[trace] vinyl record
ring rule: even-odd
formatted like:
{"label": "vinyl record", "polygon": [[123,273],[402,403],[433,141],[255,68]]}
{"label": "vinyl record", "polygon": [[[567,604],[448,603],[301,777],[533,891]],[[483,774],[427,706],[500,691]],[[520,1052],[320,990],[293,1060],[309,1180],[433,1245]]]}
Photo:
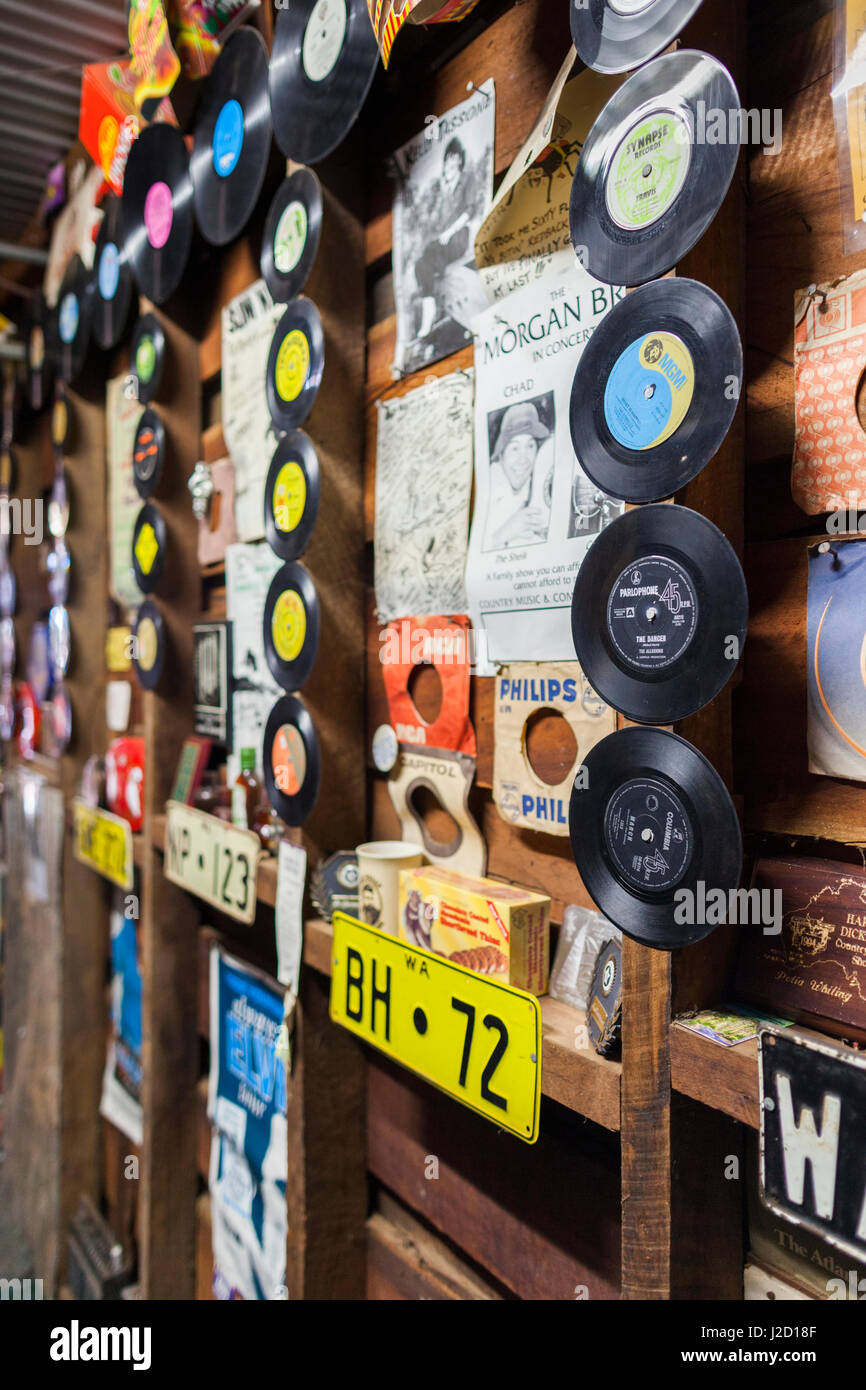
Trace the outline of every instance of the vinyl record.
{"label": "vinyl record", "polygon": [[123,212],[127,254],[132,273],[141,291],[157,305],[166,301],[181,281],[190,253],[194,222],[192,184],[185,140],[177,127],[161,122],[144,128],[132,145],[124,175]]}
{"label": "vinyl record", "polygon": [[570,7],[572,41],[582,62],[599,72],[612,74],[629,71],[642,65],[668,46],[697,11],[703,0],[584,0],[580,5],[573,0]]}
{"label": "vinyl record", "polygon": [[0,621],[0,671],[4,677],[14,674],[17,656],[17,649],[14,620],[10,617],[2,617]]}
{"label": "vinyl record", "polygon": [[659,57],[630,77],[605,105],[585,141],[572,185],[570,208],[570,237],[583,267],[597,279],[615,285],[637,286],[670,270],[702,236],[717,213],[729,187],[739,155],[739,142],[708,143],[707,111],[740,111],[739,96],[729,72],[715,59],[699,51],[684,50]]}
{"label": "vinyl record", "polygon": [[52,548],[48,553],[46,562],[48,573],[48,588],[53,604],[62,605],[66,603],[69,596],[71,559],[69,551],[64,538],[56,538]]}
{"label": "vinyl record", "polygon": [[58,375],[68,385],[77,379],[83,368],[91,338],[95,290],[94,278],[77,254],[70,260],[59,291],[55,324],[55,356]]}
{"label": "vinyl record", "polygon": [[158,586],[164,572],[166,561],[167,538],[165,522],[159,510],[151,502],[146,502],[139,511],[134,525],[132,551],[132,563],[137,585],[144,594],[152,594]]}
{"label": "vinyl record", "polygon": [[372,82],[378,62],[378,48],[365,0],[293,0],[292,7],[278,11],[269,69],[270,105],[275,138],[283,154],[300,164],[315,164],[339,145],[356,120]]}
{"label": "vinyl record", "polygon": [[736,325],[724,302],[711,290],[694,280],[675,278],[652,282],[627,295],[599,322],[581,356],[573,381],[570,408],[571,437],[576,455],[589,478],[608,495],[632,503],[652,502],[671,495],[699,473],[720,447],[736,411],[742,379],[742,349]]}
{"label": "vinyl record", "polygon": [[15,490],[18,473],[17,458],[16,453],[11,443],[7,444],[0,443],[0,495],[8,495]]}
{"label": "vinyl record", "polygon": [[63,605],[55,605],[50,609],[48,619],[49,659],[52,683],[60,683],[68,671],[71,654],[71,630],[68,610]]}
{"label": "vinyl record", "polygon": [[698,906],[712,890],[730,891],[739,885],[742,863],[742,841],[734,804],[717,772],[700,752],[679,736],[660,729],[625,728],[607,736],[589,751],[571,794],[569,821],[572,853],[581,878],[599,910],[628,936],[655,949],[671,950],[697,942],[714,930],[714,923],[680,924],[675,918],[683,889],[695,894],[693,919],[701,915]]}
{"label": "vinyl record", "polygon": [[41,292],[36,292],[32,297],[27,329],[27,397],[32,410],[39,412],[46,408],[51,398],[54,374],[49,339],[52,330],[50,326],[51,315]]}
{"label": "vinyl record", "polygon": [[281,183],[271,203],[266,220],[260,259],[261,273],[274,300],[286,303],[300,293],[306,282],[318,252],[322,218],[322,195],[320,182],[314,172],[307,168],[298,168]]}
{"label": "vinyl record", "polygon": [[138,609],[133,631],[133,664],[138,681],[143,688],[151,690],[156,688],[162,676],[165,663],[167,636],[163,618],[157,605],[151,599],[145,599]]}
{"label": "vinyl record", "polygon": [[149,499],[158,488],[165,461],[166,435],[164,423],[155,408],[147,406],[140,416],[134,439],[132,460],[133,466],[133,479],[136,490],[142,499]]}
{"label": "vinyl record", "polygon": [[716,696],[733,674],[744,644],[748,618],[748,595],[740,563],[725,536],[703,515],[681,506],[655,504],[624,513],[600,532],[578,570],[572,601],[572,632],[577,658],[589,683],[603,700],[631,720],[647,724],[667,724],[693,714]]}
{"label": "vinyl record", "polygon": [[282,688],[289,691],[298,691],[311,674],[318,652],[320,633],[320,611],[315,587],[309,573],[302,564],[292,561],[283,565],[273,578],[266,599],[263,620],[263,637],[267,662],[273,676]]}
{"label": "vinyl record", "polygon": [[68,528],[70,503],[67,483],[66,472],[61,459],[60,464],[56,471],[48,502],[47,512],[49,533],[53,538],[58,539],[64,537]]}
{"label": "vinyl record", "polygon": [[56,385],[51,417],[51,430],[52,444],[56,452],[69,452],[72,435],[72,417],[64,386],[59,381]]}
{"label": "vinyl record", "polygon": [[302,296],[291,301],[276,328],[269,353],[266,376],[266,394],[271,417],[278,430],[287,431],[299,427],[310,413],[318,391],[324,366],[324,334],[318,310],[310,300]]}
{"label": "vinyl record", "polygon": [[136,323],[131,343],[130,356],[131,371],[137,382],[137,397],[140,403],[146,404],[153,400],[160,388],[166,356],[166,342],[163,327],[155,315],[149,313],[141,316]]}
{"label": "vinyl record", "polygon": [[303,431],[295,430],[280,439],[270,465],[264,492],[264,521],[266,538],[272,550],[283,560],[294,560],[300,557],[307,545],[316,523],[320,499],[320,472],[318,458],[310,439]]}
{"label": "vinyl record", "polygon": [[203,87],[197,110],[190,166],[196,218],[202,234],[210,243],[221,246],[234,239],[242,230],[254,210],[266,174],[271,148],[271,118],[267,91],[268,57],[264,41],[257,31],[248,27],[237,30],[227,41]]}
{"label": "vinyl record", "polygon": [[120,197],[108,196],[104,204],[104,213],[95,245],[94,266],[95,293],[94,298],[93,335],[100,347],[107,349],[115,347],[121,339],[129,321],[133,299],[134,282],[129,263],[123,224],[123,206]]}
{"label": "vinyl record", "polygon": [[321,777],[321,758],[318,740],[309,710],[297,696],[285,695],[278,699],[268,718],[264,737],[263,762],[266,788],[270,804],[288,826],[300,826],[312,812],[318,795]]}
{"label": "vinyl record", "polygon": [[17,585],[14,572],[10,565],[7,552],[3,552],[0,556],[0,617],[11,617],[15,614],[17,603]]}
{"label": "vinyl record", "polygon": [[51,666],[49,632],[48,623],[43,619],[36,620],[31,629],[26,665],[27,680],[39,704],[46,699],[51,683]]}

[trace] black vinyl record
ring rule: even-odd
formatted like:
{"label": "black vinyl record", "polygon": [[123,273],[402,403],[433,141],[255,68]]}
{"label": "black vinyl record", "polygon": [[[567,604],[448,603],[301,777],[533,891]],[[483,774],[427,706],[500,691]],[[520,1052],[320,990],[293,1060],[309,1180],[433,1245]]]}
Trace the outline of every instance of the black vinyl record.
{"label": "black vinyl record", "polygon": [[68,398],[63,384],[59,382],[55,386],[53,404],[50,423],[52,443],[55,451],[61,453],[70,451],[72,436],[72,418]]}
{"label": "black vinyl record", "polygon": [[321,778],[321,757],[319,743],[309,711],[297,696],[283,695],[278,699],[269,716],[264,736],[263,761],[266,789],[271,806],[288,826],[301,826],[312,811],[318,795]]}
{"label": "black vinyl record", "polygon": [[316,590],[308,571],[302,564],[293,561],[285,563],[275,575],[268,590],[263,617],[263,637],[266,657],[271,673],[282,688],[289,691],[298,691],[309,676],[317,658],[320,635],[320,614]]}
{"label": "black vinyl record", "polygon": [[742,349],[736,325],[726,305],[712,290],[693,280],[675,277],[646,284],[624,298],[599,322],[581,356],[573,381],[570,406],[571,437],[576,455],[589,478],[608,495],[631,503],[651,502],[672,495],[700,472],[721,445],[736,411],[742,379]]}
{"label": "black vinyl record", "polygon": [[93,274],[87,270],[77,253],[71,258],[63,278],[59,292],[54,323],[55,335],[55,358],[58,374],[65,383],[72,383],[79,376],[84,365],[91,338],[95,289]]}
{"label": "black vinyl record", "polygon": [[137,320],[133,333],[130,350],[130,367],[137,384],[137,399],[145,405],[154,399],[160,388],[166,358],[166,341],[163,327],[154,314],[146,313]]}
{"label": "black vinyl record", "polygon": [[740,112],[739,96],[728,70],[715,59],[700,51],[683,50],[657,58],[630,77],[605,105],[585,141],[572,185],[570,208],[570,235],[580,263],[595,278],[613,285],[637,286],[670,270],[706,232],[727,193],[739,155],[739,139],[714,144],[708,141],[707,112]]}
{"label": "black vinyl record", "polygon": [[324,334],[319,313],[312,301],[301,295],[290,303],[279,321],[272,340],[266,371],[266,394],[271,417],[278,430],[287,431],[301,426],[312,409],[320,384],[324,366]]}
{"label": "black vinyl record", "polygon": [[123,207],[120,197],[110,196],[105,200],[103,217],[95,245],[94,266],[95,293],[94,298],[93,335],[100,348],[109,349],[117,345],[125,332],[130,316],[133,298],[134,281],[128,260],[123,223]]}
{"label": "black vinyl record", "polygon": [[186,145],[183,136],[177,127],[161,122],[144,128],[132,145],[124,175],[123,214],[128,260],[139,289],[154,302],[160,305],[173,293],[181,281],[190,253],[194,223],[192,186]]}
{"label": "black vinyl record", "polygon": [[700,7],[702,0],[580,0],[571,0],[570,10],[572,38],[580,60],[598,72],[613,74],[633,70],[663,51],[675,38]]}
{"label": "black vinyl record", "polygon": [[716,924],[693,920],[691,924],[677,920],[684,889],[693,894],[693,919],[702,915],[699,906],[714,889],[726,893],[738,887],[742,868],[742,841],[736,810],[721,778],[702,753],[678,735],[659,729],[625,728],[607,736],[590,750],[575,781],[570,800],[569,823],[572,852],[580,877],[600,911],[627,935],[644,945],[668,951],[702,940]]}
{"label": "black vinyl record", "polygon": [[152,600],[146,598],[138,609],[133,632],[133,664],[138,681],[143,688],[151,690],[156,688],[162,676],[165,663],[167,639],[165,624],[160,610]]}
{"label": "black vinyl record", "polygon": [[280,439],[270,465],[265,486],[264,503],[264,521],[266,537],[271,549],[283,560],[290,561],[299,558],[305,549],[315,526],[320,502],[320,471],[318,457],[310,439],[303,431],[295,430]]}
{"label": "black vinyl record", "polygon": [[254,210],[266,174],[271,148],[271,120],[267,89],[268,57],[264,41],[257,31],[248,27],[237,30],[228,40],[204,84],[196,116],[193,147],[190,163],[196,217],[200,230],[208,242],[221,246],[234,239],[242,230]]}
{"label": "black vinyl record", "polygon": [[165,462],[166,436],[164,423],[154,407],[146,407],[137,424],[133,448],[133,480],[139,496],[145,500],[151,497],[158,488]]}
{"label": "black vinyl record", "polygon": [[27,397],[32,410],[38,412],[46,408],[51,398],[54,373],[50,340],[52,330],[50,313],[41,292],[35,292],[32,298],[27,326]]}
{"label": "black vinyl record", "polygon": [[577,658],[590,685],[603,700],[631,720],[646,724],[667,724],[695,713],[717,695],[733,674],[745,640],[748,618],[748,594],[741,566],[727,539],[707,518],[685,507],[654,503],[625,513],[602,530],[583,560],[575,583],[572,605],[572,632]]}
{"label": "black vinyl record", "polygon": [[16,452],[12,444],[0,443],[0,495],[7,496],[15,490],[18,474],[18,468]]}
{"label": "black vinyl record", "polygon": [[164,518],[156,506],[147,501],[139,511],[134,526],[132,548],[132,562],[136,583],[144,594],[152,594],[158,586],[163,575],[166,563],[167,535]]}
{"label": "black vinyl record", "polygon": [[318,177],[309,168],[298,168],[281,183],[272,201],[267,215],[260,258],[261,273],[275,302],[287,302],[301,292],[312,268],[319,246],[322,217],[322,192]]}
{"label": "black vinyl record", "polygon": [[293,0],[291,7],[278,12],[269,67],[270,105],[275,138],[284,155],[301,164],[317,163],[338,146],[354,124],[372,82],[378,62],[378,48],[365,0]]}

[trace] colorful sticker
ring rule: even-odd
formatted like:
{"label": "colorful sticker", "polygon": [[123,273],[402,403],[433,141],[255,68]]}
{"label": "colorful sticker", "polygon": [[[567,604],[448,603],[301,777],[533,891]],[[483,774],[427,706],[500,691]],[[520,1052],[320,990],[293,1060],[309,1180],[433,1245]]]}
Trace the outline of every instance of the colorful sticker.
{"label": "colorful sticker", "polygon": [[236,99],[232,98],[224,103],[214,127],[212,150],[214,168],[218,176],[224,178],[232,174],[240,158],[244,141],[244,115],[242,106]]}
{"label": "colorful sticker", "polygon": [[291,461],[281,467],[274,486],[272,499],[274,520],[278,529],[285,533],[293,531],[302,519],[306,506],[307,494],[305,473],[297,462]]}
{"label": "colorful sticker", "polygon": [[146,671],[152,670],[156,663],[158,648],[158,636],[156,626],[152,618],[146,617],[139,622],[136,630],[137,650],[137,662],[140,668]]}
{"label": "colorful sticker", "polygon": [[144,210],[144,220],[148,239],[152,248],[158,251],[166,244],[170,236],[173,220],[173,206],[171,188],[163,181],[156,181],[149,189],[145,199]]}
{"label": "colorful sticker", "polygon": [[277,392],[283,401],[290,402],[298,398],[306,383],[310,366],[310,351],[309,342],[305,334],[299,329],[294,329],[287,334],[280,346],[276,360],[275,375]]}
{"label": "colorful sticker", "polygon": [[296,660],[300,655],[306,639],[307,623],[306,610],[300,595],[294,590],[285,590],[277,598],[272,615],[271,630],[274,649],[282,662],[290,663]]}
{"label": "colorful sticker", "polygon": [[77,333],[80,319],[80,310],[78,298],[71,290],[64,296],[60,306],[59,319],[59,333],[64,344],[70,344],[74,339]]}
{"label": "colorful sticker", "polygon": [[101,255],[98,272],[98,284],[101,297],[106,301],[112,300],[116,294],[119,282],[120,266],[118,249],[115,243],[109,242],[104,245]]}
{"label": "colorful sticker", "polygon": [[303,254],[308,234],[308,214],[305,206],[300,200],[293,200],[283,211],[278,221],[274,236],[274,263],[278,272],[282,274],[289,274],[298,264]]}
{"label": "colorful sticker", "polygon": [[692,129],[684,114],[665,109],[644,114],[624,134],[610,160],[605,177],[605,192],[607,211],[617,226],[628,231],[648,229],[671,209],[685,182],[691,162]]}
{"label": "colorful sticker", "polygon": [[346,0],[317,0],[307,24],[302,45],[302,68],[311,82],[319,82],[328,76],[339,59],[344,43],[348,20]]}
{"label": "colorful sticker", "polygon": [[285,724],[280,727],[273,740],[271,758],[275,783],[278,790],[287,796],[294,796],[299,793],[306,777],[307,762],[305,745],[298,729],[293,725]]}
{"label": "colorful sticker", "polygon": [[623,446],[633,450],[646,450],[657,446],[672,436],[688,412],[694,394],[694,365],[690,352],[680,338],[668,332],[659,331],[633,341],[619,356],[607,380],[604,397],[604,417],[611,434]]}
{"label": "colorful sticker", "polygon": [[140,530],[134,546],[135,555],[141,571],[144,575],[149,575],[159,552],[159,543],[154,528],[150,522],[145,522]]}
{"label": "colorful sticker", "polygon": [[139,341],[136,348],[135,361],[135,371],[140,382],[147,385],[153,377],[156,365],[156,344],[151,334],[145,334]]}

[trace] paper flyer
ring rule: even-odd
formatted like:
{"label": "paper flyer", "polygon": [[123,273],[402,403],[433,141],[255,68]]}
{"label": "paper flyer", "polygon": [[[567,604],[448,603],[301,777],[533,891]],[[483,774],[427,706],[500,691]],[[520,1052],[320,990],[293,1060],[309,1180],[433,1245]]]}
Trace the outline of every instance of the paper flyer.
{"label": "paper flyer", "polygon": [[257,540],[264,535],[264,485],[277,440],[267,403],[265,382],[268,357],[275,328],[287,306],[275,304],[263,280],[258,280],[221,309],[222,361],[221,371],[223,435],[235,469],[235,518],[238,536],[241,541]]}

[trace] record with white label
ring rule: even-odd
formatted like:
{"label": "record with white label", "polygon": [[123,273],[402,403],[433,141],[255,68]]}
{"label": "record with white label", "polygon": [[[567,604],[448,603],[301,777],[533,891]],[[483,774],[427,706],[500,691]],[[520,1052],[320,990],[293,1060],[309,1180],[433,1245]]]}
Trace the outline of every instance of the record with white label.
{"label": "record with white label", "polygon": [[365,0],[292,0],[292,6],[278,10],[269,69],[270,104],[275,138],[284,155],[299,163],[313,164],[322,159],[341,143],[359,114],[376,71],[379,53]]}
{"label": "record with white label", "polygon": [[700,7],[702,0],[571,0],[570,11],[572,39],[581,61],[598,72],[613,74],[633,70],[662,52],[675,38]]}
{"label": "record with white label", "polygon": [[275,302],[287,302],[301,292],[312,268],[319,246],[322,217],[322,195],[320,181],[311,169],[303,167],[294,170],[279,186],[270,206],[266,220],[260,257],[261,273]]}
{"label": "record with white label", "polygon": [[[741,102],[729,71],[714,58],[699,51],[683,50],[657,58],[639,70],[614,93],[597,118],[583,146],[572,186],[570,205],[570,237],[581,265],[594,277],[608,284],[635,286],[666,273],[693,247],[710,225],[727,193],[739,156],[739,122],[732,132],[727,123],[729,112],[738,117]],[[708,121],[720,112],[727,122],[719,144]]]}
{"label": "record with white label", "polygon": [[76,380],[83,368],[91,338],[95,288],[94,279],[78,255],[74,255],[69,263],[60,288],[54,322],[55,334],[55,359],[59,376],[67,384]]}
{"label": "record with white label", "polygon": [[310,574],[302,564],[291,560],[279,569],[271,582],[266,599],[263,617],[263,639],[267,663],[274,678],[286,691],[299,690],[311,673],[318,653],[320,634],[320,612],[317,594]]}
{"label": "record with white label", "polygon": [[154,399],[160,388],[166,356],[166,343],[164,330],[159,320],[154,314],[146,313],[139,318],[134,328],[130,350],[130,362],[131,372],[136,381],[137,399],[143,404],[147,404]]}
{"label": "record with white label", "polygon": [[742,379],[742,348],[734,318],[720,297],[701,283],[680,277],[645,284],[621,300],[598,324],[580,358],[573,381],[570,404],[571,433],[574,450],[586,475],[607,495],[632,503],[653,502],[672,495],[700,472],[717,451],[729,429],[739,401]]}
{"label": "record with white label", "polygon": [[705,922],[708,894],[720,889],[725,895],[739,886],[742,863],[742,841],[735,805],[717,772],[697,749],[675,734],[660,729],[623,728],[590,749],[572,790],[569,813],[572,854],[584,885],[600,911],[631,938],[655,949],[671,950],[698,942],[713,930],[717,921]]}
{"label": "record with white label", "polygon": [[646,724],[667,724],[695,713],[716,696],[734,673],[744,644],[748,619],[748,595],[741,565],[725,536],[706,517],[685,507],[655,503],[624,513],[599,534],[579,569],[572,600],[572,632],[577,658],[591,686],[607,703],[631,720]]}
{"label": "record with white label", "polygon": [[155,303],[162,304],[177,288],[183,276],[191,249],[194,226],[193,189],[185,140],[178,128],[163,121],[144,128],[133,143],[126,166],[122,201],[127,253],[132,272],[141,291]]}
{"label": "record with white label", "polygon": [[263,762],[266,789],[271,806],[288,826],[300,826],[312,812],[318,795],[322,772],[320,747],[311,716],[303,701],[295,695],[283,695],[277,701],[268,718],[264,735]]}
{"label": "record with white label", "polygon": [[93,336],[101,348],[109,349],[117,345],[125,332],[132,310],[134,283],[128,259],[124,230],[122,200],[109,195],[104,202],[104,213],[97,238],[94,257],[94,301]]}
{"label": "record with white label", "polygon": [[236,31],[227,41],[205,82],[197,109],[190,166],[197,223],[207,242],[222,246],[239,235],[255,208],[266,174],[271,148],[271,120],[267,88],[268,58],[265,42],[257,31],[247,26]]}
{"label": "record with white label", "polygon": [[290,302],[278,323],[271,343],[266,372],[266,396],[272,420],[280,432],[298,428],[308,416],[316,399],[324,367],[324,334],[319,313],[312,301],[302,295]]}
{"label": "record with white label", "polygon": [[316,523],[320,498],[320,471],[318,458],[310,438],[302,430],[294,430],[280,439],[270,465],[264,491],[264,521],[266,538],[272,550],[283,560],[298,559],[306,548]]}
{"label": "record with white label", "polygon": [[141,603],[136,616],[133,632],[133,664],[137,678],[141,686],[146,689],[155,689],[161,680],[165,663],[167,636],[164,620],[158,607],[150,598]]}

